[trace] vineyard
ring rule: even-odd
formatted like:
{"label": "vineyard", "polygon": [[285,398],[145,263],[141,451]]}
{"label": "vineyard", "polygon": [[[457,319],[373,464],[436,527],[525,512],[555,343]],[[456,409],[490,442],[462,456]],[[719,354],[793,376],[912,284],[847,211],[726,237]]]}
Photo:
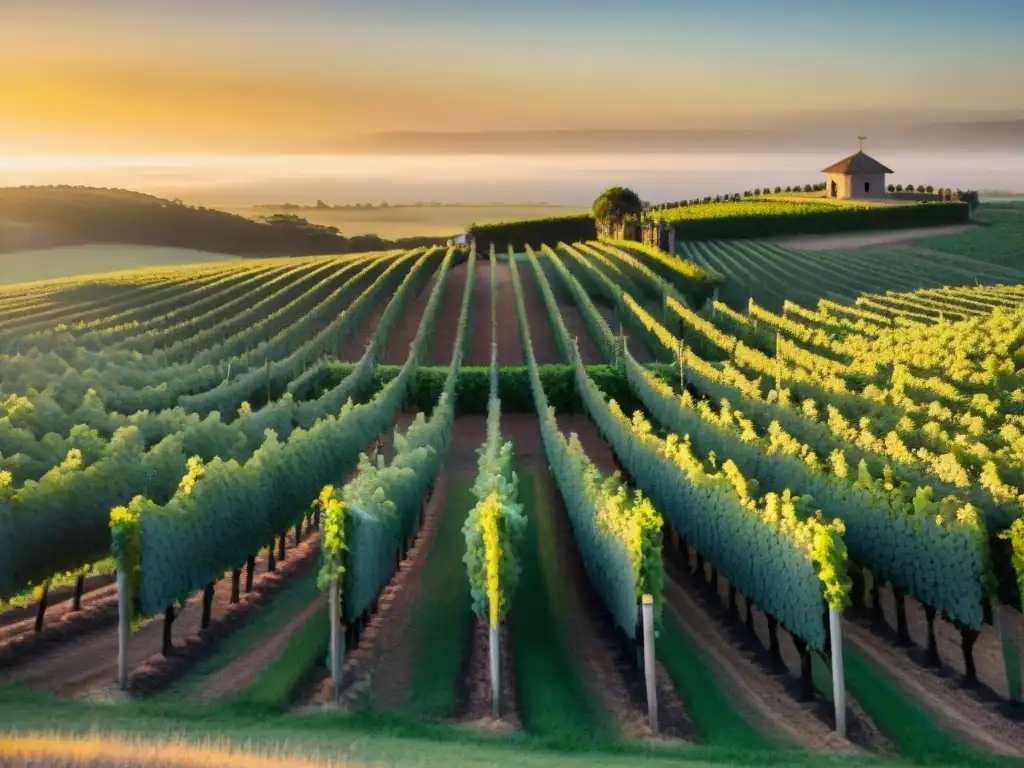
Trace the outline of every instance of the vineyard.
{"label": "vineyard", "polygon": [[[1006,256],[983,259],[967,232],[935,245],[812,254],[763,240],[679,240],[679,259],[638,243],[593,240],[514,250],[439,248],[182,266],[0,287],[0,713],[16,728],[162,729],[207,736],[224,730],[309,745],[367,763],[440,760],[494,764],[529,750],[538,765],[574,750],[601,764],[873,764],[1014,765],[1024,758],[1024,375],[1024,277]],[[1008,239],[999,210],[977,237]],[[398,735],[422,751],[399,757]]]}

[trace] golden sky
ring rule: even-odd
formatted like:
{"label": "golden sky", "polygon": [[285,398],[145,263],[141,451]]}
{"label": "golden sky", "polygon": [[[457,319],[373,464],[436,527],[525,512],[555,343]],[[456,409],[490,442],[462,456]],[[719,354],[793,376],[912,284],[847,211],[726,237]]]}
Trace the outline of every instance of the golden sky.
{"label": "golden sky", "polygon": [[604,128],[748,127],[801,111],[847,109],[1020,109],[1024,104],[1024,68],[1014,46],[1024,3],[998,0],[981,16],[955,2],[904,0],[899,4],[863,0],[854,10],[828,2],[732,0],[727,10],[685,0],[635,0],[631,10],[602,0],[525,0],[495,9],[458,0],[426,2],[320,0],[268,1],[39,0],[30,4],[0,1],[0,152],[190,152],[343,150],[352,137],[375,132]]}

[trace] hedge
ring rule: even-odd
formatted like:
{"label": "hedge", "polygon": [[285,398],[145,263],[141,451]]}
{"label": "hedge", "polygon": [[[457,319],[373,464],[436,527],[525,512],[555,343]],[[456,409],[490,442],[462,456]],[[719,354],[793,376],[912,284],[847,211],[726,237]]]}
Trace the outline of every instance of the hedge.
{"label": "hedge", "polygon": [[[574,369],[569,364],[539,366],[540,376],[550,404],[560,413],[583,413],[583,407],[576,390]],[[489,395],[489,368],[484,366],[460,367],[456,388],[456,415],[487,414]],[[503,413],[536,413],[527,367],[499,368],[499,388]],[[416,368],[405,406],[414,410],[429,413],[439,398],[448,370],[446,366]],[[587,366],[588,375],[609,399],[615,399],[632,412],[643,408],[630,389],[624,373],[610,365]],[[332,388],[349,375],[354,367],[352,363],[329,363],[324,367],[320,387]],[[381,365],[376,368],[372,392],[378,391],[399,373],[400,367]],[[647,367],[655,375],[665,380],[671,380],[679,375],[675,365],[652,364]]]}
{"label": "hedge", "polygon": [[969,222],[969,205],[961,202],[927,202],[918,204],[858,206],[853,204],[847,205],[805,207],[789,213],[781,209],[768,215],[760,215],[751,213],[710,218],[682,218],[671,222],[678,238],[691,240],[757,238],[788,235],[827,234],[844,231],[856,231],[898,229],[949,225]]}
{"label": "hedge", "polygon": [[546,243],[585,241],[597,239],[596,222],[591,214],[578,214],[568,216],[512,221],[489,224],[472,224],[468,231],[469,238],[475,238],[478,253],[486,253],[492,245],[497,252],[507,251],[509,246],[518,251],[524,251],[527,244],[536,248]]}

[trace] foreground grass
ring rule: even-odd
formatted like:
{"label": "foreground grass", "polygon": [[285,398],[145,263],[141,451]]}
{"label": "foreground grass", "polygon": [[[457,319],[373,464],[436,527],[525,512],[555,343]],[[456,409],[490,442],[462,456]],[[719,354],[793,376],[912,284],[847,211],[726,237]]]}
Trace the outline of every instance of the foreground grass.
{"label": "foreground grass", "polygon": [[674,617],[671,611],[666,609],[663,614],[663,625],[657,644],[657,655],[673,682],[702,741],[711,746],[726,746],[739,749],[762,750],[778,748],[781,744],[766,737],[736,711],[725,692],[708,660],[704,657],[696,643]]}
{"label": "foreground grass", "polygon": [[511,609],[510,626],[514,654],[518,706],[524,727],[535,735],[564,743],[595,743],[610,741],[615,730],[608,715],[599,708],[584,685],[577,660],[570,648],[563,608],[570,598],[561,579],[553,502],[546,486],[543,471],[519,465],[519,494],[528,516],[527,530],[522,546],[520,583]]}
{"label": "foreground grass", "polygon": [[168,702],[160,711],[131,702],[120,704],[90,704],[66,701],[24,689],[0,688],[0,739],[10,735],[42,734],[52,741],[56,727],[62,737],[101,737],[103,741],[163,741],[243,746],[258,753],[287,754],[292,761],[310,760],[319,755],[329,755],[336,765],[347,763],[397,767],[433,765],[551,768],[651,766],[655,768],[684,765],[693,768],[715,765],[736,768],[755,765],[774,766],[890,766],[898,764],[869,758],[832,757],[767,751],[736,756],[730,750],[575,741],[555,748],[526,734],[492,735],[449,726],[418,723],[405,719],[325,711],[313,714],[272,714],[258,710],[243,711],[233,708],[204,708]]}
{"label": "foreground grass", "polygon": [[0,754],[3,766],[90,766],[117,767],[158,765],[162,766],[244,768],[311,768],[315,766],[342,765],[346,763],[314,759],[294,758],[282,750],[273,751],[248,749],[225,742],[196,743],[185,739],[169,739],[149,740],[95,735],[74,737],[57,733],[36,733],[24,735],[0,736]]}
{"label": "foreground grass", "polygon": [[466,547],[462,527],[476,500],[471,491],[473,474],[453,474],[448,478],[441,520],[422,572],[422,592],[411,620],[410,635],[419,647],[410,683],[409,702],[406,708],[409,713],[428,718],[451,717],[455,712],[458,686],[469,644],[471,605],[468,580],[463,559]]}

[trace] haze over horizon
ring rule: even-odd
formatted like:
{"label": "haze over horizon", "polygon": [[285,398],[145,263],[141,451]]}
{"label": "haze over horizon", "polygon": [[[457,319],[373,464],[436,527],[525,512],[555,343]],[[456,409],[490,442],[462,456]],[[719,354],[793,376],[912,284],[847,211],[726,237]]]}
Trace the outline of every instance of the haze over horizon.
{"label": "haze over horizon", "polygon": [[[286,4],[266,0],[159,3],[140,0],[55,0],[30,4],[0,0],[0,156],[89,154],[431,152],[466,151],[584,151],[720,149],[850,145],[858,131],[870,131],[873,146],[1020,146],[1024,116],[1024,60],[1016,50],[1024,24],[1024,4],[1016,0],[863,2],[734,0],[726,5],[678,0],[637,0],[627,6],[602,0],[525,1],[484,7],[464,0],[355,2],[300,0]],[[941,125],[953,121],[985,121],[983,126]]]}

